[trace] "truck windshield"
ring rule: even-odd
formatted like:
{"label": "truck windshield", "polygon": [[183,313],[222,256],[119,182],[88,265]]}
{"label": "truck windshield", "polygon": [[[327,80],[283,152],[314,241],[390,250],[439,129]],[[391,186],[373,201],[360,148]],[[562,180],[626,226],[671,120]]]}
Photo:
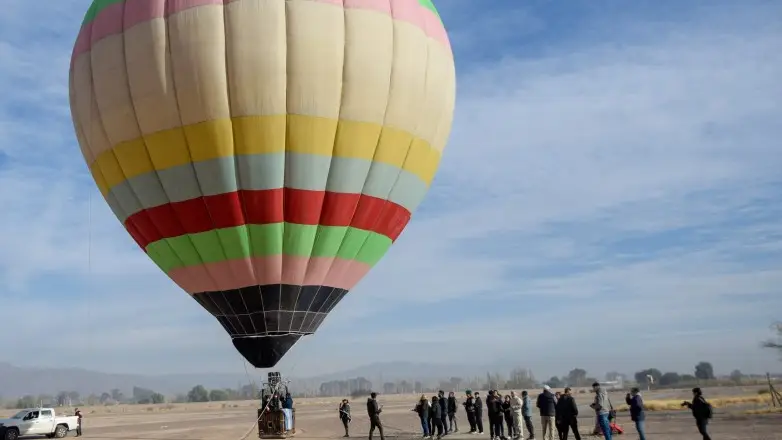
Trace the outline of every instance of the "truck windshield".
{"label": "truck windshield", "polygon": [[12,419],[21,419],[25,417],[29,412],[30,411],[25,410],[19,412],[12,417]]}

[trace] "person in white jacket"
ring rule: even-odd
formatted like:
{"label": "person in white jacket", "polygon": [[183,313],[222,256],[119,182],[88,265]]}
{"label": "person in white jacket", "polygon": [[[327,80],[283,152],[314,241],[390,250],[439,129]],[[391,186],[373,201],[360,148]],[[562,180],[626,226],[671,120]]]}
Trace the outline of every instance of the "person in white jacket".
{"label": "person in white jacket", "polygon": [[515,439],[523,438],[523,428],[521,423],[522,417],[522,410],[523,402],[521,398],[514,392],[516,391],[511,391],[511,401],[512,419],[514,427]]}

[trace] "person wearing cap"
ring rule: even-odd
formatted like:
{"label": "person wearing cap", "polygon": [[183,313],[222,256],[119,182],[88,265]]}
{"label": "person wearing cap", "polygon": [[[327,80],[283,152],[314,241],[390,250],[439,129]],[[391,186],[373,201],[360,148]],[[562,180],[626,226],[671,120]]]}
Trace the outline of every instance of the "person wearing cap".
{"label": "person wearing cap", "polygon": [[349,399],[343,399],[340,404],[338,408],[339,417],[342,423],[345,430],[345,434],[344,437],[349,437],[349,425],[351,421],[350,408]]}
{"label": "person wearing cap", "polygon": [[554,422],[556,414],[556,399],[549,385],[544,385],[543,392],[538,395],[536,405],[539,410],[542,424],[542,434],[544,440],[553,440]]}
{"label": "person wearing cap", "polygon": [[76,435],[74,436],[82,436],[83,431],[82,430],[82,419],[83,417],[81,412],[78,406],[75,410],[74,414],[77,418],[77,424]]}

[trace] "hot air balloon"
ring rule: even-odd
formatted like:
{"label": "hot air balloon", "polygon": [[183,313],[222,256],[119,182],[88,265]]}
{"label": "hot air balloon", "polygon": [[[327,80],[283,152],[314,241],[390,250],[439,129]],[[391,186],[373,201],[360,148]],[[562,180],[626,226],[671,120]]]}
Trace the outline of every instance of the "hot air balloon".
{"label": "hot air balloon", "polygon": [[95,182],[114,214],[154,263],[224,326],[237,350],[256,368],[272,368],[302,336],[313,334],[333,308],[381,258],[404,229],[432,182],[451,129],[455,99],[455,66],[446,31],[431,0],[94,0],[84,19],[74,47],[70,71],[70,106],[77,139]]}

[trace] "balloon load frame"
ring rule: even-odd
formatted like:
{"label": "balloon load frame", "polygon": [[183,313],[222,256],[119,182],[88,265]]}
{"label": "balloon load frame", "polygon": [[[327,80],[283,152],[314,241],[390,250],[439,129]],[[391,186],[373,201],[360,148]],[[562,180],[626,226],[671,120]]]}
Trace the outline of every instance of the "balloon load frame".
{"label": "balloon load frame", "polygon": [[258,411],[258,435],[260,439],[284,439],[296,435],[295,420],[295,408],[289,409],[283,409],[281,403],[289,391],[288,386],[289,381],[284,380],[279,372],[269,372],[267,375],[267,382],[262,383],[261,392],[261,405]]}

